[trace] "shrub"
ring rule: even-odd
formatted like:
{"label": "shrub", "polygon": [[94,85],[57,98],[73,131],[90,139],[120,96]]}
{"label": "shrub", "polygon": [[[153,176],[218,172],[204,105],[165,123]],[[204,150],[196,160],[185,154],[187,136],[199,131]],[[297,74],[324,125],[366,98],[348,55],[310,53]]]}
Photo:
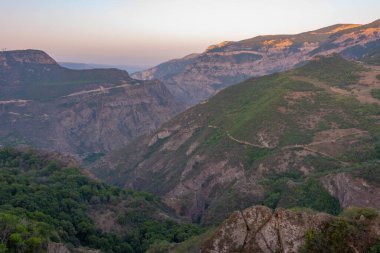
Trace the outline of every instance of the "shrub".
{"label": "shrub", "polygon": [[373,219],[377,217],[378,217],[378,212],[376,209],[365,207],[352,207],[347,209],[346,209],[339,215],[341,216],[348,219],[353,220],[358,220],[362,216],[368,219]]}
{"label": "shrub", "polygon": [[368,251],[368,253],[380,253],[380,238],[378,238],[370,247]]}
{"label": "shrub", "polygon": [[[372,89],[371,92],[372,97],[379,99],[380,99],[380,89]],[[376,76],[379,78],[380,76]]]}
{"label": "shrub", "polygon": [[300,250],[301,253],[349,253],[354,252],[349,242],[355,237],[355,227],[350,224],[346,221],[342,219],[338,219],[331,222],[323,231],[315,230],[308,230],[306,234],[304,246]]}

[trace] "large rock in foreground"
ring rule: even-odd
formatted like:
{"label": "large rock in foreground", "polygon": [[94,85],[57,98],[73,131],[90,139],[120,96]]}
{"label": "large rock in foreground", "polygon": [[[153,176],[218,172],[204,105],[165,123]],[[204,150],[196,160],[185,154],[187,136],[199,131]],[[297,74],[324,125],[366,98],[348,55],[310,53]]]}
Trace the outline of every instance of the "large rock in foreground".
{"label": "large rock in foreground", "polygon": [[252,252],[297,252],[304,242],[305,233],[310,229],[320,229],[333,217],[326,214],[320,213],[315,214],[303,212],[298,212],[288,211],[284,209],[278,209],[273,212],[270,208],[262,206],[255,206],[241,211],[236,211],[219,227],[211,238],[206,242],[201,250],[202,253],[224,253],[241,252],[245,253]]}

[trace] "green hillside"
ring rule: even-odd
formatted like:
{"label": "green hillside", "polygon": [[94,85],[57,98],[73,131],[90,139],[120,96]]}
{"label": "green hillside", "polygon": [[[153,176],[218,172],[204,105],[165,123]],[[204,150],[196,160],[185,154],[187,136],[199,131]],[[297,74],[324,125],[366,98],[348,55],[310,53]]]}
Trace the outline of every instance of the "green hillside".
{"label": "green hillside", "polygon": [[[184,185],[194,185],[195,189],[178,191],[178,198],[175,206],[181,206],[179,215],[190,216],[194,221],[209,223],[224,219],[233,210],[257,204],[264,204],[271,207],[304,207],[336,214],[340,212],[341,208],[337,199],[333,198],[321,185],[320,180],[325,175],[338,172],[344,172],[364,176],[370,173],[378,174],[379,143],[380,129],[377,117],[380,113],[379,106],[361,103],[350,94],[350,85],[355,84],[361,75],[365,75],[366,69],[355,63],[347,61],[339,56],[335,55],[317,59],[296,70],[252,79],[221,91],[211,99],[184,112],[163,126],[170,134],[154,142],[154,134],[141,138],[126,148],[105,157],[108,167],[110,163],[116,169],[109,171],[101,164],[96,165],[93,171],[99,176],[119,185],[133,185],[136,189],[145,190],[173,200],[173,194]],[[197,210],[188,208],[195,203],[197,203]],[[380,182],[373,176],[372,181]]]}
{"label": "green hillside", "polygon": [[[143,252],[148,249],[150,245],[157,241],[180,242],[202,231],[198,226],[182,223],[162,217],[166,214],[170,214],[170,210],[162,204],[158,198],[150,194],[141,192],[127,191],[92,180],[81,174],[77,168],[65,167],[64,163],[33,151],[21,151],[5,148],[0,150],[0,231],[2,231],[0,245],[0,252],[46,252],[47,242],[63,242],[73,248],[83,246],[102,250],[102,252],[118,252],[122,253]],[[102,209],[106,210],[109,215],[107,220],[115,220],[114,231],[103,231],[97,225],[97,216],[93,214]]]}
{"label": "green hillside", "polygon": [[380,65],[380,49],[378,48],[374,50],[367,54],[363,59],[363,61],[364,61],[369,64],[376,65]]}
{"label": "green hillside", "polygon": [[338,56],[334,56],[330,57],[324,57],[321,61],[318,57],[312,60],[305,66],[295,71],[295,73],[300,75],[305,76],[316,79],[331,85],[344,87],[358,82],[360,77],[358,73],[361,71],[364,71],[364,67],[356,63],[348,61]]}

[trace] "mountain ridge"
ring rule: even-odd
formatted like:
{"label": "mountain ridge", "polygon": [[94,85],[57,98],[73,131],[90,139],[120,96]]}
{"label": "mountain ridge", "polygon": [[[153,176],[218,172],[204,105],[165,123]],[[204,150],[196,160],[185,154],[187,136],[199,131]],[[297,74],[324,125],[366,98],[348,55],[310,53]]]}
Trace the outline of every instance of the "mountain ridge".
{"label": "mountain ridge", "polygon": [[325,55],[335,53],[340,53],[349,59],[360,59],[370,50],[378,46],[380,37],[379,33],[380,27],[379,20],[366,25],[339,24],[312,31],[291,35],[274,35],[260,36],[236,42],[222,42],[219,46],[215,45],[211,46],[201,54],[192,54],[192,57],[168,61],[150,69],[132,74],[133,78],[146,80],[157,79],[161,80],[178,99],[189,106],[193,105],[213,95],[220,90],[224,88],[254,76],[259,76],[288,70],[301,63],[312,58],[317,55]]}

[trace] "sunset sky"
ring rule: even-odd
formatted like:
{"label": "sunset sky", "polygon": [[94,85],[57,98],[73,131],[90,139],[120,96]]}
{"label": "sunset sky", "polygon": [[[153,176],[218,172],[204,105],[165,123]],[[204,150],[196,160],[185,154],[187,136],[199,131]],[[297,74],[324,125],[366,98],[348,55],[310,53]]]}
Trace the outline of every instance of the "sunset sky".
{"label": "sunset sky", "polygon": [[283,34],[296,33],[319,28],[337,23],[368,23],[380,18],[380,0],[374,0],[247,0],[0,0],[0,48],[6,48],[10,50],[31,48],[44,50],[59,61],[112,64],[151,66],[169,59],[181,57],[194,52],[202,52],[208,45],[227,40],[240,40],[264,34]]}

